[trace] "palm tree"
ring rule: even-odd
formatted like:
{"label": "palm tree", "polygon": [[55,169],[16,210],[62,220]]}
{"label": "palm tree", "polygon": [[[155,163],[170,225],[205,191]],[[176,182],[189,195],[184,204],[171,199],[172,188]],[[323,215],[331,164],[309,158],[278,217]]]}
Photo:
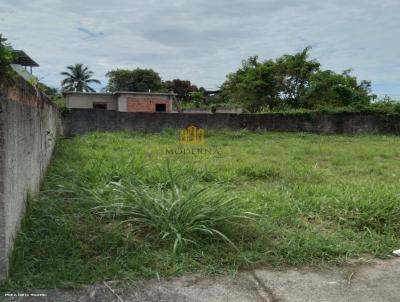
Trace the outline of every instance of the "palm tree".
{"label": "palm tree", "polygon": [[88,85],[91,83],[95,83],[102,84],[99,80],[92,78],[93,72],[89,70],[87,66],[83,66],[83,64],[74,64],[76,65],[67,66],[68,72],[62,72],[61,75],[65,76],[61,83],[63,92],[64,91],[90,92],[95,92],[95,90]]}

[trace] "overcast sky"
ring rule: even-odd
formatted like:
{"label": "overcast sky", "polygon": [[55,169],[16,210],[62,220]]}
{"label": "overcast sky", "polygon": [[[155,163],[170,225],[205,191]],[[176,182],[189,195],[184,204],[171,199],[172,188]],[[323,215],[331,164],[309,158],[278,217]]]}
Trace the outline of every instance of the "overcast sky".
{"label": "overcast sky", "polygon": [[372,80],[375,92],[400,96],[400,0],[302,0],[241,0],[163,0],[100,0],[96,1],[84,0],[0,0],[0,31],[16,49],[23,49],[42,66],[34,71],[48,85],[58,87],[61,79],[60,73],[68,64],[85,63],[95,72],[95,76],[106,86],[105,72],[117,68],[154,68],[164,80],[178,78],[191,80],[194,84],[208,88],[215,88],[223,82],[227,73],[235,71],[244,59],[252,55],[259,55],[261,59],[275,58],[285,53],[293,53],[301,50],[308,45],[312,45],[311,57],[319,60],[324,68],[339,72],[351,67],[360,79]]}

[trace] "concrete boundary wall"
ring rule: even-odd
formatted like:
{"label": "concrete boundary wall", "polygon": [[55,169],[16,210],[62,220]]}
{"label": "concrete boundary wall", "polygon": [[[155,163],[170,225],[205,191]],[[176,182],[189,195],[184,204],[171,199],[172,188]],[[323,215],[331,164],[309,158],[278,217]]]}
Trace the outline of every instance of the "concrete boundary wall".
{"label": "concrete boundary wall", "polygon": [[56,139],[57,131],[60,125],[58,111],[52,104],[50,100],[22,78],[17,78],[11,81],[0,80],[0,283],[5,280],[8,272],[9,263],[8,262],[14,239],[18,231],[21,219],[24,213],[27,196],[29,192],[37,192],[49,162]]}
{"label": "concrete boundary wall", "polygon": [[132,113],[98,110],[91,110],[73,109],[65,115],[63,122],[64,135],[69,136],[94,131],[113,131],[124,130],[156,132],[166,128],[181,128],[191,125],[199,126],[205,128],[226,129],[242,129],[287,132],[306,132],[336,134],[353,134],[357,133],[380,134],[400,134],[400,118],[373,113],[340,113],[330,114],[326,113],[300,114],[223,114],[163,113]]}

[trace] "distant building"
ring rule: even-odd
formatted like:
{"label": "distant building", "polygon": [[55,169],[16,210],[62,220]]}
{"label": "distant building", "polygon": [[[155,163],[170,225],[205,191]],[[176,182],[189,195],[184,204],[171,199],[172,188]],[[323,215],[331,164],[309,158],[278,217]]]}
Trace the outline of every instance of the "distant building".
{"label": "distant building", "polygon": [[34,61],[31,57],[27,55],[24,51],[20,50],[13,50],[13,54],[14,60],[11,66],[18,74],[27,80],[30,80],[35,78],[32,73],[32,68],[35,67],[39,67],[39,64]]}
{"label": "distant building", "polygon": [[123,112],[165,112],[170,113],[172,110],[173,99],[176,95],[172,93],[131,92],[123,92],[107,93],[96,93],[74,92],[64,92],[64,96],[66,97],[66,104],[67,108],[76,109],[90,109],[113,110]]}

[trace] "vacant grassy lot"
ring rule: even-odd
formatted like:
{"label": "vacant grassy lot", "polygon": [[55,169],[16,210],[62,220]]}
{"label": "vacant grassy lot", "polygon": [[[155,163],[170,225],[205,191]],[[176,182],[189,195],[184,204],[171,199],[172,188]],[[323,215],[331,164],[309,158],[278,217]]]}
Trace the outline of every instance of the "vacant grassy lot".
{"label": "vacant grassy lot", "polygon": [[[400,248],[400,139],[396,137],[374,136],[349,136],[298,134],[278,134],[223,131],[206,133],[206,144],[202,147],[212,150],[203,154],[170,154],[171,150],[181,148],[178,131],[170,130],[160,134],[126,133],[96,133],[59,141],[39,197],[31,198],[12,259],[11,276],[5,288],[50,287],[65,287],[107,279],[132,279],[174,275],[190,272],[214,273],[234,271],[240,268],[259,266],[303,265],[327,263],[340,263],[350,259],[387,256],[394,248]],[[158,194],[171,185],[171,177],[168,172],[168,158],[173,179],[179,185],[181,195],[194,188],[211,190],[197,196],[201,202],[207,203],[216,196],[230,202],[226,207],[230,213],[251,211],[253,216],[237,223],[222,223],[218,229],[232,241],[233,245],[220,236],[197,236],[197,244],[184,241],[177,250],[173,250],[175,240],[165,233],[161,236],[147,236],[145,227],[138,231],[134,221],[120,223],[130,218],[111,211],[102,216],[102,206],[115,203],[112,182],[126,184],[138,181]],[[156,228],[149,227],[149,233]],[[155,220],[163,218],[156,215]]]}

